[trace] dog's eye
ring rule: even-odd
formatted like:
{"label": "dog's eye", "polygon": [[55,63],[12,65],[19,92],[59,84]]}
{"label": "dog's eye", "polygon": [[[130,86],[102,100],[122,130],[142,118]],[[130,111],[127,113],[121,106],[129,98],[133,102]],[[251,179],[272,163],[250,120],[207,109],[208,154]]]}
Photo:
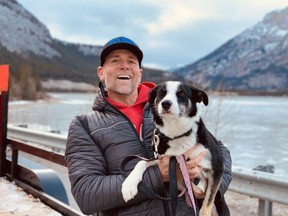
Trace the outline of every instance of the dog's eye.
{"label": "dog's eye", "polygon": [[164,89],[164,88],[160,90],[160,95],[164,96],[164,94],[165,96],[167,92],[166,89]]}
{"label": "dog's eye", "polygon": [[177,93],[178,98],[179,97],[183,97],[184,95],[184,91],[183,90],[179,90]]}

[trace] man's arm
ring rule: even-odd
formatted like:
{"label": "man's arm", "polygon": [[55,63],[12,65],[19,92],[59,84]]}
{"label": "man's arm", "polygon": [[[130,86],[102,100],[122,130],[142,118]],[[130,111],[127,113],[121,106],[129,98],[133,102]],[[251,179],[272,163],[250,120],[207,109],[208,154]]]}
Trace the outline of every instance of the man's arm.
{"label": "man's arm", "polygon": [[[121,173],[112,175],[107,172],[107,163],[103,154],[103,152],[99,144],[95,143],[93,139],[78,119],[74,119],[71,123],[69,130],[66,147],[65,156],[69,173],[69,177],[71,184],[71,191],[79,207],[84,214],[91,214],[108,210],[122,207],[136,203],[142,202],[149,198],[144,194],[138,193],[135,198],[127,203],[124,200],[122,196],[121,189],[124,178]],[[143,181],[149,188],[157,193],[161,193],[164,187],[162,182],[159,181],[160,177],[159,170],[155,167],[151,167],[143,174]]]}
{"label": "man's arm", "polygon": [[223,156],[224,162],[224,172],[220,186],[218,192],[217,191],[215,202],[216,202],[222,199],[224,195],[224,194],[228,189],[229,186],[232,179],[232,171],[231,167],[232,165],[232,161],[231,157],[230,152],[223,144],[221,141],[218,141],[218,144],[221,148]]}

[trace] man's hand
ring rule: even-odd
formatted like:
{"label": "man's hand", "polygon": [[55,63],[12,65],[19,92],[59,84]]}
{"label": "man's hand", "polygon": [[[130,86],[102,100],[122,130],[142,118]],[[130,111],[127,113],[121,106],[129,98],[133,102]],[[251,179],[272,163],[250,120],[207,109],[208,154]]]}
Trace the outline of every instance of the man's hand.
{"label": "man's hand", "polygon": [[[170,156],[163,156],[157,160],[157,163],[159,167],[163,182],[169,182],[169,168]],[[178,190],[181,191],[185,190],[185,187],[183,179],[179,166],[177,166],[176,169],[177,182]]]}
{"label": "man's hand", "polygon": [[[201,189],[197,187],[194,183],[192,183],[192,187],[194,194],[197,199],[204,199],[206,192],[201,190]],[[205,178],[204,181],[207,181]]]}
{"label": "man's hand", "polygon": [[[204,151],[200,153],[194,158],[193,159],[189,158],[189,157],[198,146],[199,148],[199,144],[196,145],[184,153],[185,160],[187,161],[186,164],[188,171],[190,179],[193,179],[199,176],[200,172],[202,169],[202,168],[199,163],[205,157],[206,153],[206,151]],[[157,163],[159,167],[161,174],[163,182],[168,182],[169,180],[169,164],[170,156],[163,156],[157,160]],[[181,179],[183,177],[180,175],[180,171],[178,166],[177,171],[177,179]]]}
{"label": "man's hand", "polygon": [[200,144],[196,144],[196,145],[184,153],[185,161],[186,159],[186,164],[190,178],[191,179],[193,179],[199,176],[202,169],[202,168],[200,165],[200,161],[205,157],[206,153],[206,151],[203,151],[199,153],[196,157],[192,158],[190,158],[193,153],[194,152],[196,148],[200,146]]}
{"label": "man's hand", "polygon": [[[195,157],[191,159],[190,156],[192,155],[196,148],[197,148],[201,145],[200,144],[196,144],[196,145],[184,153],[185,160],[187,161],[186,164],[188,170],[189,176],[192,181],[196,178],[201,176],[201,181],[205,181],[205,184],[207,184],[207,179],[200,175],[202,168],[200,164],[200,162],[205,156],[207,152],[206,150],[205,150],[201,152]],[[196,185],[192,183],[193,191],[195,195],[196,198],[200,199],[205,197],[205,191],[203,191],[196,186]]]}
{"label": "man's hand", "polygon": [[159,167],[162,178],[162,180],[164,183],[169,181],[169,166],[170,156],[164,156],[162,157],[158,159],[157,158],[157,163]]}

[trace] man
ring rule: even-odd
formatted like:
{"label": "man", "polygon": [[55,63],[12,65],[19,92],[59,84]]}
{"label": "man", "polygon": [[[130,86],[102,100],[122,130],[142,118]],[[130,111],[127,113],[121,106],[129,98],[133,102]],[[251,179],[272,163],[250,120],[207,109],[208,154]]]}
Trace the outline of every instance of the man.
{"label": "man", "polygon": [[[147,193],[139,192],[134,199],[126,203],[122,198],[121,189],[124,178],[120,169],[121,161],[131,155],[137,155],[147,158],[153,158],[153,152],[151,148],[151,140],[153,129],[152,115],[148,102],[148,91],[156,85],[148,82],[140,83],[142,75],[141,63],[143,58],[143,54],[139,47],[130,39],[123,37],[119,37],[111,40],[105,45],[100,56],[101,64],[98,68],[99,83],[100,91],[97,93],[92,112],[74,119],[70,125],[66,149],[66,159],[71,183],[72,193],[83,214],[114,215],[167,215],[167,203],[159,199],[152,199],[148,197]],[[158,160],[158,166],[149,167],[144,174],[143,182],[151,191],[163,197],[167,193],[166,184],[169,180],[169,156]],[[219,142],[225,158],[225,173],[215,202],[223,198],[231,180],[231,160],[229,151]],[[197,163],[205,156],[200,154],[194,160],[188,161],[187,165],[191,179],[197,177],[201,168]],[[184,197],[179,197],[177,208],[177,215],[193,215],[193,209],[187,206]],[[132,170],[136,163],[132,160],[124,169]],[[197,198],[202,199],[204,194],[199,191],[194,191]]]}

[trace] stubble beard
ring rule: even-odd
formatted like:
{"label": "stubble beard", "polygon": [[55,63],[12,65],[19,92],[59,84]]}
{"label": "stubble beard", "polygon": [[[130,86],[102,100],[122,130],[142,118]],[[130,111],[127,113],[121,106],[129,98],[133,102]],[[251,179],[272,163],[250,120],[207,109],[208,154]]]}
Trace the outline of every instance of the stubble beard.
{"label": "stubble beard", "polygon": [[128,87],[126,87],[110,86],[109,91],[111,91],[115,93],[115,94],[122,95],[127,95],[127,96],[133,93],[137,88],[137,86],[136,85],[132,85]]}

